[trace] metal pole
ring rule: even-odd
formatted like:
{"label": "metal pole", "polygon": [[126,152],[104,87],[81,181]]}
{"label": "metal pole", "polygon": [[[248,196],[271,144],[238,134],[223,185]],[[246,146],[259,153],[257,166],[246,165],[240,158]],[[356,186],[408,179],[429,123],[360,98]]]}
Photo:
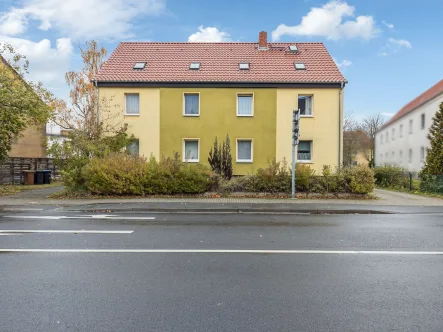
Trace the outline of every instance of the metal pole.
{"label": "metal pole", "polygon": [[292,142],[292,199],[295,199],[295,139],[293,139]]}

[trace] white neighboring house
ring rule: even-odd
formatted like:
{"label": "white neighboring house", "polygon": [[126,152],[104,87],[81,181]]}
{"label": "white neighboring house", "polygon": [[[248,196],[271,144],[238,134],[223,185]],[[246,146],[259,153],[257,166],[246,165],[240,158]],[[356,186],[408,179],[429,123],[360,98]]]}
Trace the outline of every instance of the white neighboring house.
{"label": "white neighboring house", "polygon": [[386,165],[393,165],[401,167],[410,172],[418,172],[422,169],[430,143],[427,137],[434,116],[443,100],[443,79],[407,104],[401,109],[376,133],[375,140],[375,162],[377,166]]}

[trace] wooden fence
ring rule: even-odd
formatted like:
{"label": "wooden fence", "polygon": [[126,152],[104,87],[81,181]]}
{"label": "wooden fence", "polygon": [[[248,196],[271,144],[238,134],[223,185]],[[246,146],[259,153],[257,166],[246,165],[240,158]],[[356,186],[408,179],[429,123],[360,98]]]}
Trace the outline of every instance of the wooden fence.
{"label": "wooden fence", "polygon": [[54,163],[52,158],[28,158],[12,157],[5,160],[0,166],[0,184],[23,184],[24,180],[23,171],[30,170],[51,170],[53,177],[58,175],[58,169]]}

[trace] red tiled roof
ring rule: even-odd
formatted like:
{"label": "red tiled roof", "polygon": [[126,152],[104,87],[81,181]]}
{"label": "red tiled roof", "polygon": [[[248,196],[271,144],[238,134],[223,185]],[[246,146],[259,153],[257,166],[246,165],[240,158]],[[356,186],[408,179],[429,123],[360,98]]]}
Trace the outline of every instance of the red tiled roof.
{"label": "red tiled roof", "polygon": [[387,122],[380,128],[380,130],[388,126],[409,113],[443,93],[443,79],[427,90],[411,101],[402,108]]}
{"label": "red tiled roof", "polygon": [[[269,43],[269,50],[257,50],[257,43],[165,43],[143,42],[122,42],[116,49],[102,67],[96,78],[100,82],[223,82],[256,83],[335,83],[346,82],[323,43]],[[148,62],[144,70],[134,70],[133,67],[136,62]],[[250,62],[250,70],[239,70],[239,62]],[[306,70],[295,70],[294,62],[306,63]],[[189,70],[190,62],[200,62],[200,70]],[[288,47],[295,44],[299,51],[295,53],[289,52]]]}

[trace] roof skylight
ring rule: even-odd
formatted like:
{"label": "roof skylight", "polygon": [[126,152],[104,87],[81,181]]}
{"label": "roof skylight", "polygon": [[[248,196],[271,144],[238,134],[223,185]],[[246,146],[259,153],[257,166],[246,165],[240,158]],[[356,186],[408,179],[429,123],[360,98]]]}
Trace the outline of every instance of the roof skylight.
{"label": "roof skylight", "polygon": [[305,64],[303,63],[296,63],[295,61],[294,65],[296,70],[305,70],[306,68]]}
{"label": "roof skylight", "polygon": [[242,70],[247,70],[251,69],[249,67],[249,63],[247,62],[242,62],[240,63],[239,64],[239,69]]}
{"label": "roof skylight", "polygon": [[295,45],[290,45],[289,47],[289,51],[292,52],[297,52],[298,50],[297,46]]}
{"label": "roof skylight", "polygon": [[141,70],[145,68],[146,64],[146,62],[136,62],[133,68],[134,69]]}
{"label": "roof skylight", "polygon": [[199,70],[200,68],[200,63],[198,62],[192,62],[190,65],[189,69],[195,70]]}

